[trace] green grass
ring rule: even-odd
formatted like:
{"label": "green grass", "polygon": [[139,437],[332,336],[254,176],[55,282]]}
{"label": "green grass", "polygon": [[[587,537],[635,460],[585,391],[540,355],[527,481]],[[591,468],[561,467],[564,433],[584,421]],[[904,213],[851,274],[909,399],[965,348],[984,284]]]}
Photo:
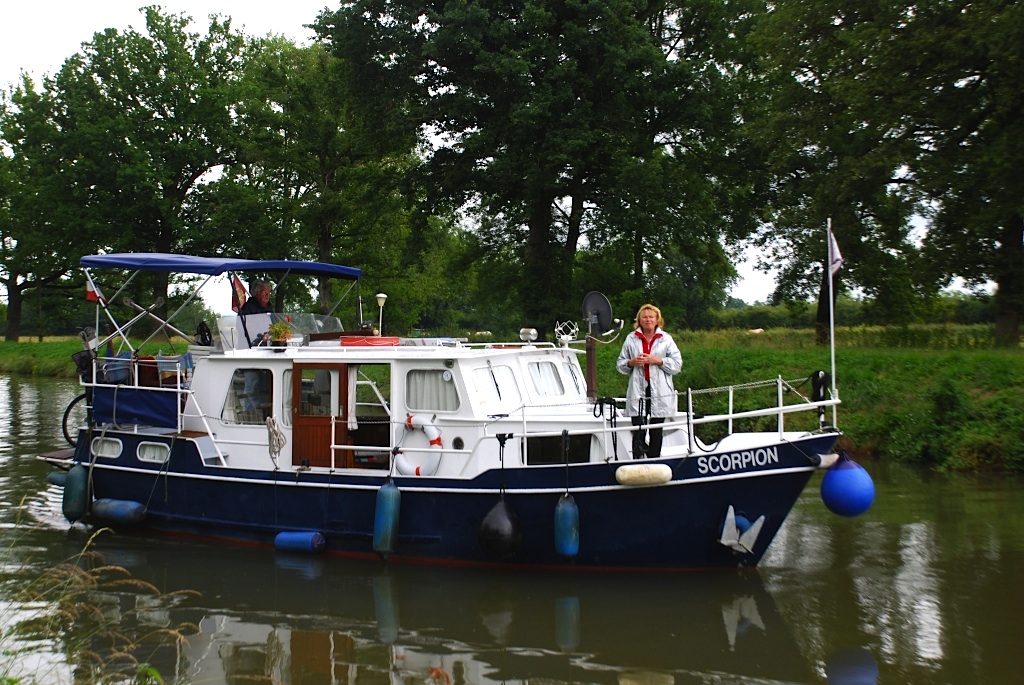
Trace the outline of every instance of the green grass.
{"label": "green grass", "polygon": [[[0,341],[0,372],[6,373],[47,377],[74,378],[76,374],[75,366],[72,360],[72,355],[82,350],[82,344],[78,337],[49,337],[40,342],[35,338],[23,338],[19,343]],[[159,352],[170,353],[172,345],[166,338],[162,340],[148,343],[139,351],[140,355],[155,355]],[[173,339],[173,349],[179,352],[187,350],[187,344],[179,338]]]}
{"label": "green grass", "polygon": [[[111,530],[103,527],[92,532],[82,551],[64,562],[43,568],[35,575],[20,568],[5,567],[0,575],[0,584],[17,588],[0,612],[0,685],[34,685],[62,681],[61,668],[67,668],[76,682],[117,685],[156,685],[166,681],[148,661],[161,649],[181,649],[187,637],[200,631],[198,625],[187,623],[154,628],[138,618],[142,612],[165,610],[199,594],[190,590],[163,593],[150,583],[134,578],[127,569],[109,563],[94,547],[95,539]],[[36,656],[44,654],[65,659],[62,667]],[[25,505],[23,501],[13,530],[26,530],[21,514]],[[111,612],[111,601],[119,607]]]}
{"label": "green grass", "polygon": [[[925,465],[936,469],[965,471],[988,470],[1024,471],[1024,350],[979,349],[969,341],[977,340],[970,331],[954,330],[951,342],[943,343],[938,335],[920,336],[926,347],[878,346],[873,336],[851,335],[844,341],[842,329],[837,335],[836,378],[840,399],[837,424],[845,433],[840,445],[856,459],[878,459]],[[781,329],[754,336],[742,331],[684,332],[675,335],[684,360],[682,372],[674,379],[677,390],[724,386],[779,377],[791,381],[808,377],[814,370],[830,370],[829,348],[814,345],[812,332]],[[626,379],[614,370],[619,345],[601,345],[598,349],[598,395],[625,395]]]}
{"label": "green grass", "polygon": [[78,337],[70,338],[45,338],[43,342],[26,339],[21,342],[0,342],[0,372],[15,374],[74,378],[75,368],[70,355],[83,349]]}
{"label": "green grass", "polygon": [[[987,328],[970,326],[890,329],[863,327],[837,330],[837,384],[842,401],[837,422],[845,434],[840,445],[858,459],[880,459],[919,464],[945,470],[1004,470],[1024,473],[1024,350],[997,350],[983,344]],[[677,390],[724,386],[780,377],[788,381],[808,378],[813,371],[830,369],[829,349],[814,344],[813,331],[775,328],[756,335],[743,331],[682,331],[674,334],[683,356],[684,368],[675,380]],[[82,348],[77,339],[0,344],[0,372],[74,378],[71,354]],[[615,360],[621,348],[622,334],[610,344],[598,344],[598,396],[624,396],[627,379],[615,370]],[[694,410],[703,414],[716,410],[702,396]]]}

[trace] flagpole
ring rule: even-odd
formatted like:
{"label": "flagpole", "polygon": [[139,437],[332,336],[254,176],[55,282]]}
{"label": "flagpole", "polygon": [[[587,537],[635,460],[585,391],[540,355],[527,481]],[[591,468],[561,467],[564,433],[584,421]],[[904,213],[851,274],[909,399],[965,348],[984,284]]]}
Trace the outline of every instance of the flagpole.
{"label": "flagpole", "polygon": [[[834,257],[833,252],[834,239],[832,233],[832,226],[831,217],[827,217],[827,238],[826,242],[827,252],[826,268],[828,281],[829,317],[830,355],[832,385],[831,392],[833,400],[838,399],[838,393],[836,381],[835,338],[834,309],[834,300],[833,285],[835,272],[833,268]],[[837,414],[837,408],[834,404],[832,408],[833,418],[832,425],[836,428]]]}

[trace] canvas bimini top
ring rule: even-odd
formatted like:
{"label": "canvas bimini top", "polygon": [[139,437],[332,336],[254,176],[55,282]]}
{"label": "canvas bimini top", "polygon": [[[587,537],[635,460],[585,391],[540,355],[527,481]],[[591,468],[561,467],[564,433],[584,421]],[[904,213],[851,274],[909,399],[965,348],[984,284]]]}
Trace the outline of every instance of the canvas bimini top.
{"label": "canvas bimini top", "polygon": [[324,276],[358,281],[363,274],[360,268],[317,262],[286,260],[253,260],[236,258],[195,256],[164,253],[112,253],[114,254],[82,256],[81,264],[85,269],[100,268],[127,269],[210,275],[217,275],[229,272],[257,271],[262,272],[286,272],[299,275]]}

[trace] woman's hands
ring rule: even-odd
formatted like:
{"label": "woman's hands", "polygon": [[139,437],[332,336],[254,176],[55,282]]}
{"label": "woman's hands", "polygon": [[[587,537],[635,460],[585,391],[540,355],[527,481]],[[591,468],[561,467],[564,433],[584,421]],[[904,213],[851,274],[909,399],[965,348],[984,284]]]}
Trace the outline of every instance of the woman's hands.
{"label": "woman's hands", "polygon": [[663,361],[661,357],[654,355],[641,353],[629,360],[628,365],[632,367],[648,365],[660,366]]}

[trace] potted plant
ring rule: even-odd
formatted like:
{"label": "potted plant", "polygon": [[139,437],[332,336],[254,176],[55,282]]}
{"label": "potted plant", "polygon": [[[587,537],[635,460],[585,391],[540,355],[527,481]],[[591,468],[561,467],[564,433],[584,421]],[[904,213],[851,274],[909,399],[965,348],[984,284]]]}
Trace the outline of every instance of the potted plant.
{"label": "potted plant", "polygon": [[288,340],[292,333],[292,329],[290,325],[287,321],[275,321],[269,325],[268,331],[271,341],[278,343],[283,343]]}

